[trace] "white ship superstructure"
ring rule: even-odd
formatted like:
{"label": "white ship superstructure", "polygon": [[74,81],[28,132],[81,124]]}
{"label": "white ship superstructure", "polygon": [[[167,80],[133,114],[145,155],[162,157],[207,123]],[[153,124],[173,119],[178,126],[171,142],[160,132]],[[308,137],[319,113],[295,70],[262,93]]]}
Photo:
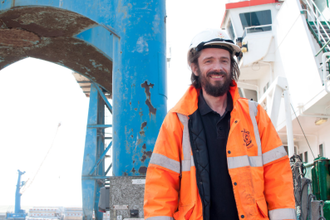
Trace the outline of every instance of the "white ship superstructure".
{"label": "white ship superstructure", "polygon": [[249,1],[231,1],[226,4],[226,12],[221,27],[227,30],[232,39],[242,47],[243,55],[239,62],[241,73],[238,85],[242,96],[259,102],[267,111],[291,157],[294,152],[302,157],[304,162],[311,162],[319,155],[330,158],[330,137],[327,133],[330,125],[327,121],[330,115],[330,99],[329,90],[330,86],[327,79],[329,72],[329,63],[327,53],[330,49],[328,44],[330,30],[329,21],[330,16],[329,3],[325,0],[285,0],[281,1],[275,0],[253,0]]}

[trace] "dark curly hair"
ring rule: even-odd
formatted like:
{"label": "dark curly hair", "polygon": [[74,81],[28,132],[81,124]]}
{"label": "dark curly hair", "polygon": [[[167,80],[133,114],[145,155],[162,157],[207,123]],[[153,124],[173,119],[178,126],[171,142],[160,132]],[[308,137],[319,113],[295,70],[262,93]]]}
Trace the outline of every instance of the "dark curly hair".
{"label": "dark curly hair", "polygon": [[[191,49],[188,54],[187,60],[189,65],[194,64],[199,68],[198,61],[198,57],[199,59],[202,50],[196,52],[195,49]],[[231,57],[231,78],[237,82],[239,78],[240,72],[238,65],[236,61],[233,56],[232,54]],[[192,85],[196,88],[201,88],[201,83],[198,75],[197,77],[192,71],[191,76],[191,85]],[[229,48],[225,47],[221,48],[227,50],[231,55],[232,53],[232,52]],[[233,86],[232,82],[229,86]]]}

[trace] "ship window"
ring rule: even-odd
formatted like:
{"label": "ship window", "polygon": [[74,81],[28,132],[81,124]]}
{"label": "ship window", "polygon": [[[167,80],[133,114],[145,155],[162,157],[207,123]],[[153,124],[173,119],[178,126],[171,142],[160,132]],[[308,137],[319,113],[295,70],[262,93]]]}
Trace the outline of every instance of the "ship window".
{"label": "ship window", "polygon": [[229,20],[228,24],[226,30],[227,28],[228,33],[230,38],[234,41],[235,37],[235,35],[233,27],[231,20]]}
{"label": "ship window", "polygon": [[263,11],[251,12],[247,13],[243,13],[239,14],[243,29],[246,29],[247,27],[247,33],[260,32],[264,31],[268,31],[272,30],[271,23],[272,25],[271,11],[269,10],[265,10]]}

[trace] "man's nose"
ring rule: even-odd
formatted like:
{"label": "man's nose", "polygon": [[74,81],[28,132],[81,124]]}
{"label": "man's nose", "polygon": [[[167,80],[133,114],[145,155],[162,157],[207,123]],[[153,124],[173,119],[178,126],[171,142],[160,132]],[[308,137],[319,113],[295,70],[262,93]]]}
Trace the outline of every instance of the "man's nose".
{"label": "man's nose", "polygon": [[212,71],[220,72],[223,71],[223,64],[222,66],[221,62],[214,62],[214,65],[212,67]]}

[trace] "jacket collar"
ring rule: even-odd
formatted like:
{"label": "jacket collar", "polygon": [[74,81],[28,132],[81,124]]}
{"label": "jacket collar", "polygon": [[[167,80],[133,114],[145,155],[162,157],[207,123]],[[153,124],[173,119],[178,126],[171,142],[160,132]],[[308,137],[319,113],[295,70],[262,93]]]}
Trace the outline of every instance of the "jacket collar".
{"label": "jacket collar", "polygon": [[[202,116],[207,114],[211,112],[214,112],[206,102],[203,96],[203,92],[204,91],[200,90],[201,91],[199,96],[198,99],[198,107],[200,112]],[[227,92],[227,104],[224,115],[227,112],[231,112],[233,108],[233,101],[229,92]]]}
{"label": "jacket collar", "polygon": [[[194,113],[198,108],[198,97],[200,93],[200,89],[197,89],[192,86],[190,86],[186,92],[176,105],[169,111],[174,112],[188,116]],[[238,98],[240,98],[237,86],[237,84],[233,79],[232,84],[234,85],[230,87],[229,91],[233,100],[233,104],[235,107],[235,104]]]}

